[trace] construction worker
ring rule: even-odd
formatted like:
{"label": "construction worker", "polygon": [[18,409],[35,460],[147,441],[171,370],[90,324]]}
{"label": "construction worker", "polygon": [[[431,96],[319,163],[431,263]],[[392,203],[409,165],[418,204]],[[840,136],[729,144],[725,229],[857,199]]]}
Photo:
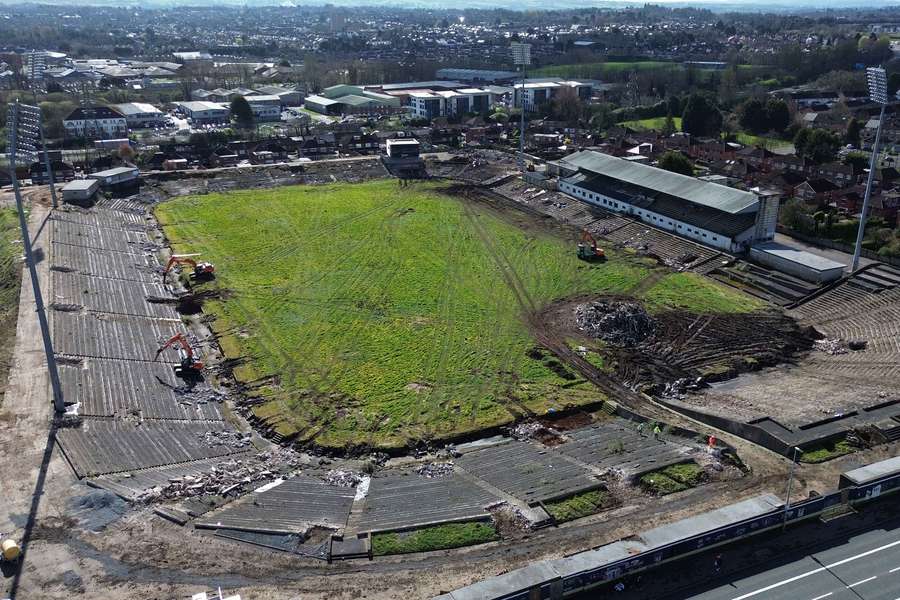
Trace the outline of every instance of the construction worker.
{"label": "construction worker", "polygon": [[720,573],[722,565],[722,554],[720,553],[715,555],[714,560],[714,569],[717,574]]}
{"label": "construction worker", "polygon": [[662,431],[660,425],[657,423],[653,429],[654,439],[659,440],[659,437]]}

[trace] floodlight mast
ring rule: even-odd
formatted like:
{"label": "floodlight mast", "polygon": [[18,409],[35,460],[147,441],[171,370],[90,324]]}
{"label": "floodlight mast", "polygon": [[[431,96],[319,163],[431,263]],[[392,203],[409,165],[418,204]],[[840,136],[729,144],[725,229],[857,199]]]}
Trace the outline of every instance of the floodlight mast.
{"label": "floodlight mast", "polygon": [[881,105],[880,115],[877,126],[875,139],[871,154],[870,165],[864,197],[860,215],[860,219],[851,267],[851,273],[858,269],[867,216],[879,147],[886,106],[888,101],[886,69],[878,67],[867,68],[867,79],[869,95],[872,101]]}
{"label": "floodlight mast", "polygon": [[526,43],[512,43],[511,48],[514,65],[521,66],[522,72],[522,80],[519,92],[520,100],[520,137],[518,163],[520,169],[524,172],[525,168],[525,96],[526,74],[526,67],[531,63],[531,45]]}
{"label": "floodlight mast", "polygon": [[[36,262],[34,256],[19,184],[16,172],[17,161],[20,155],[32,162],[37,159],[36,143],[40,135],[40,112],[38,108],[21,104],[17,101],[9,105],[8,132],[8,152],[10,176],[12,181],[26,262],[29,271],[48,369],[55,412],[60,413],[66,412],[45,308],[36,269]],[[39,117],[35,120],[26,116],[35,114]]]}

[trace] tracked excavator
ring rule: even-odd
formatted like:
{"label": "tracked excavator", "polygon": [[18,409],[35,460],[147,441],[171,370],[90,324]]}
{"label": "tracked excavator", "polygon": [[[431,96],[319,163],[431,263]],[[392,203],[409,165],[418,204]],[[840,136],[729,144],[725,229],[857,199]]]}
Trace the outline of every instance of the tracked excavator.
{"label": "tracked excavator", "polygon": [[214,278],[215,269],[214,264],[207,262],[198,262],[191,257],[200,255],[192,254],[190,255],[172,255],[166,265],[163,275],[163,282],[165,282],[168,274],[175,265],[186,265],[192,268],[191,278],[197,280],[208,280]]}
{"label": "tracked excavator", "polygon": [[168,348],[178,344],[179,364],[173,366],[173,370],[178,377],[185,379],[196,379],[200,377],[204,364],[194,356],[193,350],[183,333],[177,333],[162,345],[157,351],[154,361],[158,359],[161,353]]}
{"label": "tracked excavator", "polygon": [[606,259],[604,250],[599,248],[596,239],[586,230],[583,229],[581,239],[577,246],[577,257],[582,260],[589,261],[602,261]]}

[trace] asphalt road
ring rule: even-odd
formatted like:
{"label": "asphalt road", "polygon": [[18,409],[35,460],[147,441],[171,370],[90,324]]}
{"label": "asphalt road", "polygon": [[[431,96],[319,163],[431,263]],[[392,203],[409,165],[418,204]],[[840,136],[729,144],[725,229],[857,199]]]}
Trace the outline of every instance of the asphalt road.
{"label": "asphalt road", "polygon": [[838,600],[900,600],[900,529],[871,531],[861,534],[838,546],[804,556],[794,561],[755,575],[726,584],[698,595],[683,595],[684,600]]}

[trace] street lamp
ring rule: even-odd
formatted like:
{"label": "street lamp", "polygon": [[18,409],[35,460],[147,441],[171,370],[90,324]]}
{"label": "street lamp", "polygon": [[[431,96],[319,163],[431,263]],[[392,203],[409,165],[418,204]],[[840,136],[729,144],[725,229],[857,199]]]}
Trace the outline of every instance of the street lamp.
{"label": "street lamp", "polygon": [[525,134],[525,96],[526,74],[526,68],[531,62],[531,45],[526,43],[512,43],[511,49],[514,65],[521,66],[522,72],[522,81],[519,95],[521,99],[520,132],[519,157],[518,161],[520,169],[524,172],[525,168],[524,152]]}
{"label": "street lamp", "polygon": [[885,109],[888,102],[887,81],[885,69],[872,67],[867,69],[867,80],[869,95],[872,101],[881,105],[880,115],[876,131],[876,135],[871,155],[870,166],[860,218],[859,227],[851,267],[851,272],[855,272],[858,267],[868,210],[878,153],[878,149],[885,113]]}
{"label": "street lamp", "polygon": [[786,528],[788,513],[790,506],[790,502],[794,473],[797,462],[798,456],[802,451],[800,448],[795,446],[793,449],[793,454],[786,494],[785,506],[783,514],[783,522],[782,529]]}

